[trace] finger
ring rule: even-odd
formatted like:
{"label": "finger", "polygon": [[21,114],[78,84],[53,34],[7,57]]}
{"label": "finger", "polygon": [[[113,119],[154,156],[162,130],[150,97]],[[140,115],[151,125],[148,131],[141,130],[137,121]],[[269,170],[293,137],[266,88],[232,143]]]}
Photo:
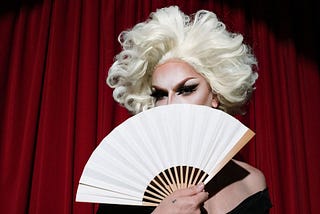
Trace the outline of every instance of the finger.
{"label": "finger", "polygon": [[173,193],[173,194],[175,197],[179,197],[192,196],[204,191],[204,185],[205,184],[202,183],[198,184],[198,185],[183,189],[178,190]]}
{"label": "finger", "polygon": [[209,194],[208,192],[201,192],[197,194],[192,197],[192,199],[196,202],[194,203],[198,204],[198,207],[202,206],[204,202],[208,200]]}

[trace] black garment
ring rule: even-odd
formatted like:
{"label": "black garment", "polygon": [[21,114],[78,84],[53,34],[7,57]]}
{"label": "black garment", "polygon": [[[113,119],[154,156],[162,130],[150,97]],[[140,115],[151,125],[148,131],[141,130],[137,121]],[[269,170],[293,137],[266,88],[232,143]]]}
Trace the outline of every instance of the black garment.
{"label": "black garment", "polygon": [[[268,189],[263,190],[252,195],[243,201],[236,207],[231,211],[227,213],[230,214],[267,214],[272,206],[269,196]],[[97,214],[112,214],[129,213],[150,214],[154,209],[154,207],[138,206],[117,205],[105,204],[101,204],[98,209]],[[204,209],[201,213],[205,213]]]}
{"label": "black garment", "polygon": [[272,206],[272,204],[269,195],[268,189],[264,190],[256,193],[250,196],[243,201],[236,207],[231,211],[227,213],[230,214],[267,214]]}

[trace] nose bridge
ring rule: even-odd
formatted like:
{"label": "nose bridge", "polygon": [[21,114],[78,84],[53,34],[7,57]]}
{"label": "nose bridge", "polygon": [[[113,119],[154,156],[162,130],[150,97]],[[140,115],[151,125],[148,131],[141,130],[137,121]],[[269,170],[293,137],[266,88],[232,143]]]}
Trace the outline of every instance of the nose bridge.
{"label": "nose bridge", "polygon": [[171,90],[168,94],[167,104],[172,104],[176,103],[175,93],[172,91]]}

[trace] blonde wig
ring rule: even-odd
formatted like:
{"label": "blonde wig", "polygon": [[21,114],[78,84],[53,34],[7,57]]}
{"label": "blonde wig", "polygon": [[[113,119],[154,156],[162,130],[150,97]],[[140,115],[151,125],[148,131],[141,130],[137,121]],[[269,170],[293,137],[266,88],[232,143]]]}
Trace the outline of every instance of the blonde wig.
{"label": "blonde wig", "polygon": [[166,8],[162,8],[151,14],[149,19],[145,22],[140,23],[136,25],[130,30],[122,32],[119,36],[119,41],[124,49],[115,57],[115,61],[109,70],[107,80],[107,84],[114,89],[113,94],[115,100],[124,106],[132,113],[137,113],[154,106],[155,100],[151,96],[151,80],[152,74],[156,66],[165,62],[170,59],[177,59],[185,61],[194,67],[197,72],[204,76],[217,96],[220,104],[219,108],[229,113],[240,112],[241,108],[250,98],[253,90],[253,86],[258,76],[254,69],[256,61],[248,46],[244,44],[242,35],[228,32],[224,24],[218,20],[215,14],[209,11],[201,10],[196,13],[192,16],[188,16],[181,12],[177,6],[173,6]]}

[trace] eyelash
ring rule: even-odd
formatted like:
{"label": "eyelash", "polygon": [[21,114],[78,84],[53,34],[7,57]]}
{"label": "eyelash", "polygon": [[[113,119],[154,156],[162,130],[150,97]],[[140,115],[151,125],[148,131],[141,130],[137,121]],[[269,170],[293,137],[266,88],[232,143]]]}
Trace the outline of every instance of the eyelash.
{"label": "eyelash", "polygon": [[156,90],[152,92],[151,97],[155,98],[156,100],[157,101],[164,97],[165,96],[167,96],[167,93],[163,91],[159,90]]}
{"label": "eyelash", "polygon": [[[198,84],[194,84],[192,85],[184,85],[179,88],[178,87],[177,94],[180,95],[188,95],[192,93],[197,90]],[[151,97],[155,98],[156,101],[161,100],[163,97],[168,96],[168,93],[164,91],[160,90],[156,90],[151,93]]]}
{"label": "eyelash", "polygon": [[180,88],[177,90],[178,94],[178,95],[185,94],[190,94],[195,91],[196,91],[196,90],[198,86],[198,84],[193,84],[195,85],[185,85]]}

